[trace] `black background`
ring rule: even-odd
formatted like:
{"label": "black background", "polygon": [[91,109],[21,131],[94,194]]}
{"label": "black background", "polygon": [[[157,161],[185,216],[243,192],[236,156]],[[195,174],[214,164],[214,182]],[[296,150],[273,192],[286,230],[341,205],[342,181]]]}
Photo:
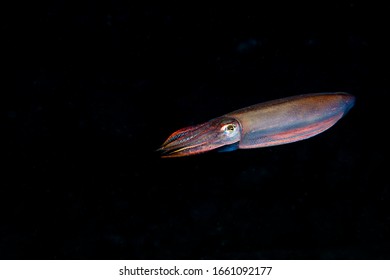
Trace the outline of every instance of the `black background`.
{"label": "black background", "polygon": [[[71,4],[67,0],[49,3],[16,4],[11,7],[2,7],[1,23],[2,67],[1,84],[1,147],[0,226],[0,259],[388,259],[390,255],[390,225],[387,145],[389,76],[389,37],[384,8],[345,2],[337,4],[270,4],[246,5],[237,3],[227,4],[136,5],[126,1],[83,1]],[[187,158],[161,159],[156,149],[174,130],[202,122],[240,108],[260,102],[298,94],[343,91],[356,95],[356,106],[331,129],[311,139],[283,146],[223,153],[212,152]]]}

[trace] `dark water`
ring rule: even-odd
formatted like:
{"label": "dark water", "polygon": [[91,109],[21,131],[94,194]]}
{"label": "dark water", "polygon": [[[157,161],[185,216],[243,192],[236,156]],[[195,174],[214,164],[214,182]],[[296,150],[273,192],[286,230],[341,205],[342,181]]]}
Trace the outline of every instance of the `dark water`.
{"label": "dark water", "polygon": [[[1,94],[2,131],[0,206],[0,259],[388,259],[390,255],[390,194],[387,148],[389,77],[388,26],[378,7],[366,7],[351,2],[313,6],[211,6],[140,6],[118,1],[97,4],[92,1],[75,4],[59,1],[48,5],[34,3],[29,7],[8,7],[1,21],[3,67]],[[277,147],[221,153],[212,152],[187,158],[161,159],[156,150],[173,130],[200,123],[237,109],[260,102],[298,94],[344,90],[356,96],[356,106],[331,129],[309,140]]]}

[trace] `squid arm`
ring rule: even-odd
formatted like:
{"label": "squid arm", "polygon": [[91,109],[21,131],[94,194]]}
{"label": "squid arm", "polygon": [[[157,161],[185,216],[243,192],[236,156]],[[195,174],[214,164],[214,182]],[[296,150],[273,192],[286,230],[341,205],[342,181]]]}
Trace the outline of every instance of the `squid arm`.
{"label": "squid arm", "polygon": [[341,92],[335,93],[325,93],[309,94],[289,97],[261,103],[237,110],[199,125],[192,126],[181,129],[171,134],[161,147],[162,157],[179,157],[202,153],[222,147],[226,150],[257,148],[291,143],[312,137],[328,129],[347,113],[354,104],[355,100],[354,96]]}

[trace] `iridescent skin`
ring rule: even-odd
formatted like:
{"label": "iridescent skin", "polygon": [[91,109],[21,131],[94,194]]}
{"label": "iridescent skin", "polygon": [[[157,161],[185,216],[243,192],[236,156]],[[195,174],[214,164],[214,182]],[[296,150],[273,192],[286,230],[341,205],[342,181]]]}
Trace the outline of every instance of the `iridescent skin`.
{"label": "iridescent skin", "polygon": [[214,119],[202,124],[181,129],[169,136],[160,149],[163,153],[162,157],[175,157],[186,156],[206,152],[218,148],[226,146],[231,150],[236,148],[245,149],[279,145],[290,143],[306,139],[316,135],[328,129],[347,113],[354,104],[355,99],[351,94],[341,93],[324,93],[300,95],[266,102],[243,108]]}

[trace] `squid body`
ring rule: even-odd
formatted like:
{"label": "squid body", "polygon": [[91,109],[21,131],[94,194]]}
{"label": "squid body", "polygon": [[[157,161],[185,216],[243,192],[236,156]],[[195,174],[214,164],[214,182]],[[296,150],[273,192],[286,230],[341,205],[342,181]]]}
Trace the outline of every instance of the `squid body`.
{"label": "squid body", "polygon": [[237,110],[199,125],[192,126],[181,129],[170,135],[159,150],[162,152],[162,157],[179,157],[197,154],[220,148],[227,150],[256,148],[279,145],[303,140],[316,135],[328,129],[347,113],[354,104],[355,100],[354,96],[341,92],[325,93],[309,94],[289,97],[261,103]]}

